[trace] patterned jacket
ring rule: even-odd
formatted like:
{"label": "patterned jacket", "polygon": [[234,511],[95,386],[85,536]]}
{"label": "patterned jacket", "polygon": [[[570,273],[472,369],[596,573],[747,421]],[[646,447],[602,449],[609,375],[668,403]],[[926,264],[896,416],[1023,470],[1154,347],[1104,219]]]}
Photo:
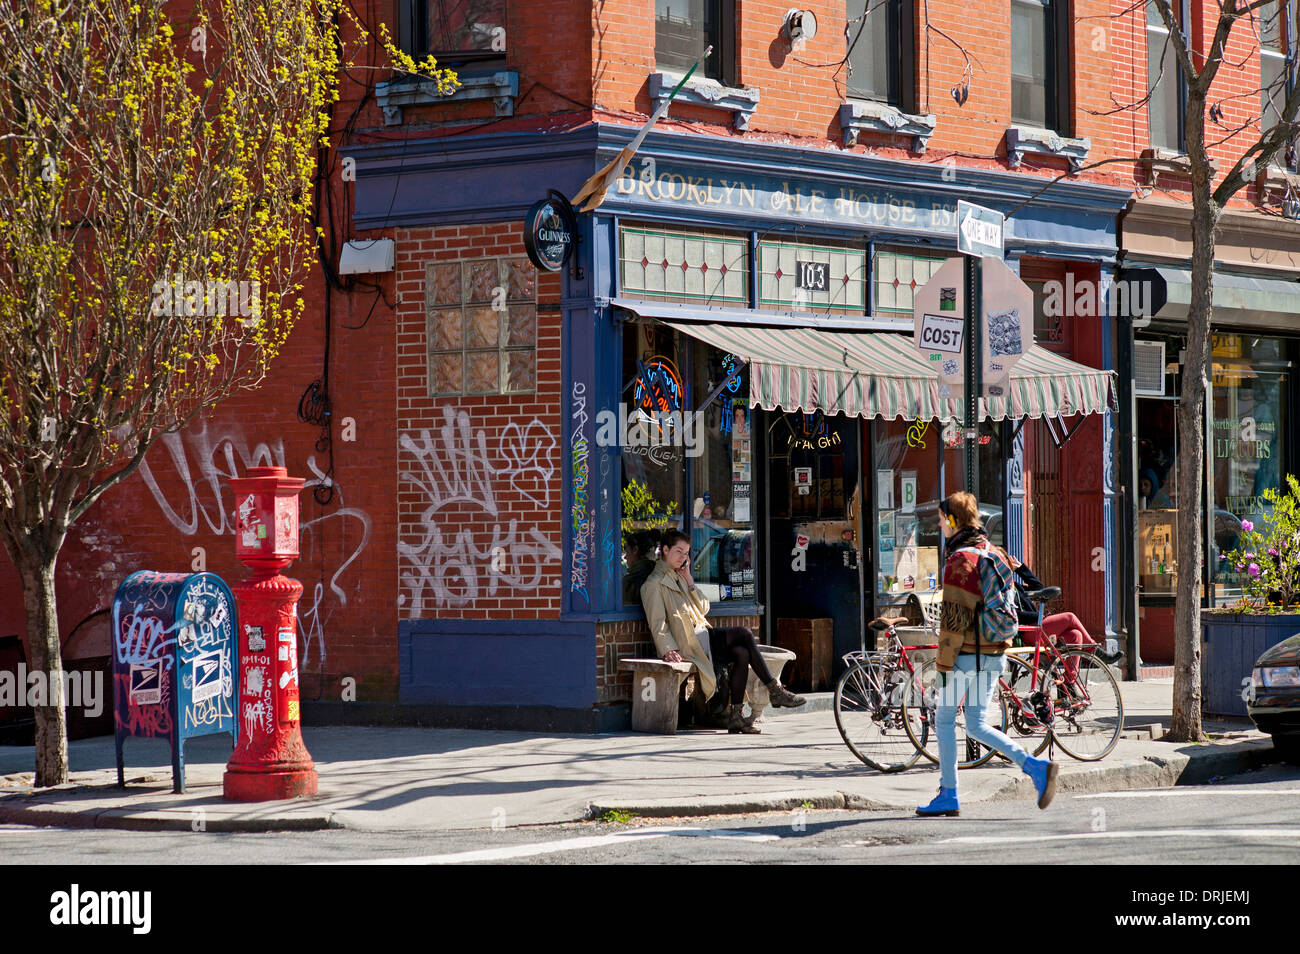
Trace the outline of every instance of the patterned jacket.
{"label": "patterned jacket", "polygon": [[977,652],[988,655],[1003,655],[1010,644],[1006,642],[985,640],[979,631],[980,612],[984,604],[995,597],[1000,582],[996,574],[988,574],[988,579],[980,580],[979,559],[984,553],[1001,562],[1001,557],[994,551],[985,549],[988,542],[985,536],[978,534],[970,537],[946,558],[943,577],[943,601],[940,620],[939,645],[936,664],[939,671],[951,671],[959,654]]}

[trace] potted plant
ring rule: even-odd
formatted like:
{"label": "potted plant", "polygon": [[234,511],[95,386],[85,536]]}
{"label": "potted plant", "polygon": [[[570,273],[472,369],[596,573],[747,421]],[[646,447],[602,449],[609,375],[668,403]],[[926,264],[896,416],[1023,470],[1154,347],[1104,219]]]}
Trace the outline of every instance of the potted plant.
{"label": "potted plant", "polygon": [[1300,481],[1288,473],[1285,492],[1267,488],[1261,496],[1269,510],[1257,523],[1244,519],[1237,548],[1219,557],[1225,568],[1239,584],[1242,592],[1234,605],[1202,612],[1202,675],[1203,707],[1206,712],[1247,716],[1245,697],[1254,661],[1267,649],[1300,632]]}

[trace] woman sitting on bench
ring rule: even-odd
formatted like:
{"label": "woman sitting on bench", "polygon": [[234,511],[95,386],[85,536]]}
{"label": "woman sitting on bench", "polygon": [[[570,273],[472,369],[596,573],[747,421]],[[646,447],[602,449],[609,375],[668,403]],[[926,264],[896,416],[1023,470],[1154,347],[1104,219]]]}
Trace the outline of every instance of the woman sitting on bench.
{"label": "woman sitting on bench", "polygon": [[660,558],[641,589],[641,598],[657,653],[667,662],[687,661],[695,666],[698,682],[706,700],[717,691],[713,660],[731,663],[729,720],[726,727],[730,733],[758,734],[760,730],[745,721],[742,714],[745,689],[751,667],[767,689],[774,707],[799,707],[807,700],[791,693],[770,675],[751,630],[745,627],[712,628],[706,619],[709,603],[697,589],[690,570],[690,538],[681,530],[669,530],[662,537]]}

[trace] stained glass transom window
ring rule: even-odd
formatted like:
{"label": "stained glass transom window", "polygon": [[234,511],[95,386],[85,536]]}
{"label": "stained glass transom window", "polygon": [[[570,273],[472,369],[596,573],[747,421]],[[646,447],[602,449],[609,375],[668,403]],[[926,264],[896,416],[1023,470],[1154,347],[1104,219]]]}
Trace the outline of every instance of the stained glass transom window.
{"label": "stained glass transom window", "polygon": [[638,297],[681,302],[748,305],[749,243],[746,237],[626,226],[620,229],[621,286],[623,294]]}

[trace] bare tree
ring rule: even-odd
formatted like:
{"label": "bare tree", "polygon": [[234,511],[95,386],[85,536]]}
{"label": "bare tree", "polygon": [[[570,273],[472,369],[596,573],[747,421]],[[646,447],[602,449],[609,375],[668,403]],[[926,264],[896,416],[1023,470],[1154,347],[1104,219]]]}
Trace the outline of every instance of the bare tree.
{"label": "bare tree", "polygon": [[1175,68],[1185,81],[1186,97],[1184,116],[1186,160],[1191,183],[1192,283],[1178,420],[1180,501],[1177,519],[1179,573],[1175,623],[1175,668],[1172,722],[1167,738],[1174,741],[1203,741],[1201,704],[1200,590],[1203,562],[1204,503],[1202,489],[1206,466],[1203,425],[1210,353],[1217,226],[1225,206],[1255,178],[1254,172],[1285,152],[1300,132],[1300,84],[1288,83],[1286,73],[1258,91],[1273,104],[1270,110],[1261,109],[1257,123],[1226,132],[1221,140],[1245,142],[1238,159],[1216,185],[1209,150],[1216,143],[1207,141],[1207,123],[1215,122],[1222,107],[1214,101],[1214,84],[1225,61],[1225,47],[1233,30],[1253,30],[1257,39],[1262,18],[1290,15],[1289,30],[1296,29],[1295,5],[1274,0],[1220,0],[1218,20],[1210,21],[1215,27],[1207,50],[1196,50],[1188,43],[1168,0],[1152,0],[1168,29]]}
{"label": "bare tree", "polygon": [[[153,442],[240,389],[257,387],[303,306],[300,279],[316,241],[311,226],[317,148],[325,139],[342,61],[340,24],[350,16],[344,0],[200,0],[184,16],[164,0],[53,0],[0,6],[0,469],[0,537],[22,580],[31,669],[48,673],[48,699],[36,707],[36,785],[56,785],[67,779],[67,745],[55,587],[55,565],[69,529],[104,493],[134,472]],[[455,77],[436,73],[440,87]]]}

